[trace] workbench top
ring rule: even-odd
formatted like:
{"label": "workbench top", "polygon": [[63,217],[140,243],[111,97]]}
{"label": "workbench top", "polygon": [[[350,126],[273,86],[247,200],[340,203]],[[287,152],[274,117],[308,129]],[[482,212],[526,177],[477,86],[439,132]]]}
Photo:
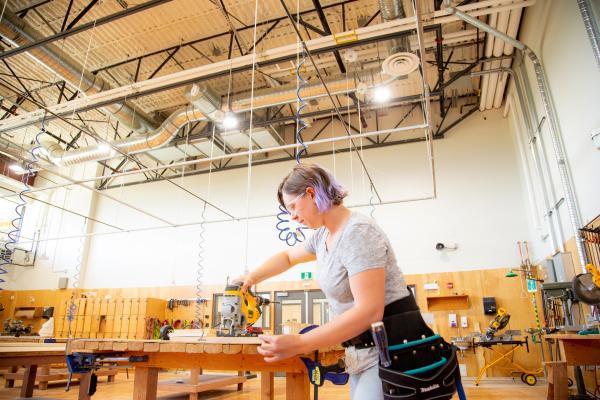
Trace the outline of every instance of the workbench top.
{"label": "workbench top", "polygon": [[600,334],[596,334],[582,335],[570,333],[568,334],[562,333],[556,333],[554,334],[547,334],[543,336],[544,338],[549,339],[572,340],[600,340]]}

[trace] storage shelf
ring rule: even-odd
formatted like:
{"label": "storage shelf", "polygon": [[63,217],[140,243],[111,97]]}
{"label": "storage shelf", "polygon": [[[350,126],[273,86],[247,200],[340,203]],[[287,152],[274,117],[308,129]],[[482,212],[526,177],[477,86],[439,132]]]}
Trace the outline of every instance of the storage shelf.
{"label": "storage shelf", "polygon": [[450,296],[429,296],[426,298],[427,302],[427,307],[428,311],[448,311],[464,309],[469,309],[469,302],[468,295],[452,295]]}

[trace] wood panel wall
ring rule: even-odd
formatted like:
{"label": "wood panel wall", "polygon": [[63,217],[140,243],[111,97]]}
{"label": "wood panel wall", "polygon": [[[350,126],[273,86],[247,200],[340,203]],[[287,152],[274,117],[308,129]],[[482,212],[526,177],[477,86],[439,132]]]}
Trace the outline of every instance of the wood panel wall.
{"label": "wood panel wall", "polygon": [[[416,285],[416,296],[423,313],[430,312],[427,307],[427,297],[461,295],[468,295],[468,309],[430,311],[434,316],[436,330],[448,340],[456,336],[465,336],[474,331],[478,323],[481,330],[485,331],[492,317],[484,315],[482,297],[495,297],[498,307],[504,307],[512,315],[508,329],[517,329],[524,330],[535,327],[535,319],[531,296],[527,294],[521,277],[505,278],[507,269],[488,269],[471,271],[410,275],[405,276],[407,283]],[[85,292],[89,297],[103,299],[108,295],[111,299],[132,298],[153,298],[165,300],[170,298],[183,299],[191,299],[196,297],[196,288],[192,286],[173,286],[169,287],[131,288],[80,289],[79,292]],[[16,307],[55,306],[55,312],[59,312],[61,305],[70,298],[71,290],[36,290],[32,291],[2,291],[0,295],[6,310],[0,316],[4,318],[11,316]],[[269,282],[258,284],[257,291],[269,292],[299,290],[319,288],[313,280],[307,287],[301,282]],[[519,349],[515,355],[515,360],[528,368],[535,369],[541,365],[540,347],[530,342],[530,353]],[[180,306],[172,310],[165,310],[165,320],[192,320],[195,314],[195,307],[192,303],[189,307]],[[204,308],[204,314],[212,320],[212,293],[222,293],[224,285],[205,285],[203,296],[211,299]],[[472,351],[465,351],[459,362],[466,365],[468,376],[475,376],[478,370],[476,358]],[[488,376],[509,376],[511,368],[494,367]],[[456,313],[459,327],[450,329],[448,322],[448,313]],[[435,291],[424,291],[424,283],[438,282],[440,289]],[[469,325],[466,329],[460,327],[460,316],[467,316]],[[484,356],[487,361],[492,358],[490,351],[486,351]],[[446,287],[450,281],[453,285],[452,290]],[[36,328],[40,326],[40,321],[35,321]]]}

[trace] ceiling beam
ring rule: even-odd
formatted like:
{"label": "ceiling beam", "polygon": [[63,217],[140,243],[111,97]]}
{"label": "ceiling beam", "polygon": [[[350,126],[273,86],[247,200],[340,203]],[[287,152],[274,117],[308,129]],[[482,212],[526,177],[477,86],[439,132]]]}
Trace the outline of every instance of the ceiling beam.
{"label": "ceiling beam", "polygon": [[88,30],[97,27],[104,25],[124,17],[129,16],[165,3],[172,1],[173,0],[150,0],[146,2],[127,9],[98,19],[71,29],[63,31],[39,40],[0,53],[0,59],[4,59],[27,51],[33,48],[48,44],[53,42]]}
{"label": "ceiling beam", "polygon": [[[222,32],[216,34],[175,45],[170,47],[155,51],[146,54],[121,61],[95,70],[93,73],[95,73],[120,66],[141,59],[167,52],[179,47],[184,47],[208,41],[212,41],[220,37],[229,36],[233,33],[230,30]],[[283,16],[259,22],[256,23],[257,28],[261,26],[277,23],[288,19],[287,16]],[[323,7],[325,9],[359,1],[357,0],[344,0],[346,1],[339,2]],[[252,26],[237,28],[238,32],[254,28],[253,24]],[[315,9],[300,12],[300,16],[314,12]]]}
{"label": "ceiling beam", "polygon": [[[266,50],[256,56],[248,55],[201,66],[140,82],[120,87],[57,105],[27,113],[20,116],[0,121],[0,133],[39,122],[44,118],[49,119],[71,114],[74,109],[80,112],[98,108],[125,100],[144,96],[202,81],[250,70],[254,67],[262,67],[276,64],[295,59],[297,51],[297,44]],[[378,24],[372,27],[361,28],[335,35],[315,39],[305,42],[311,55],[316,55],[400,37],[411,33],[415,26],[415,19],[411,17]],[[496,10],[488,7],[490,3],[498,1],[481,1],[472,5],[463,6],[463,11],[471,11],[470,15],[475,16],[486,15]],[[434,13],[434,17],[426,22],[430,26],[459,20],[456,16],[450,15],[445,10]],[[503,9],[522,8],[532,4],[532,1],[522,0],[504,5]],[[453,82],[454,77],[446,82],[446,86]]]}

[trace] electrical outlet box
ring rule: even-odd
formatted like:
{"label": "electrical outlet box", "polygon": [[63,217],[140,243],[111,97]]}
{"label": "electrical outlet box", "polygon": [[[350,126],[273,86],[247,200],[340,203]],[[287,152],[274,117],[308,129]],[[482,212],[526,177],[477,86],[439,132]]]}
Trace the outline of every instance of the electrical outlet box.
{"label": "electrical outlet box", "polygon": [[466,316],[461,316],[461,327],[463,328],[467,328],[468,326],[468,317]]}
{"label": "electrical outlet box", "polygon": [[60,277],[58,280],[58,289],[67,289],[68,285],[68,277]]}
{"label": "electrical outlet box", "polygon": [[457,314],[449,314],[449,326],[452,328],[456,328],[457,326]]}

